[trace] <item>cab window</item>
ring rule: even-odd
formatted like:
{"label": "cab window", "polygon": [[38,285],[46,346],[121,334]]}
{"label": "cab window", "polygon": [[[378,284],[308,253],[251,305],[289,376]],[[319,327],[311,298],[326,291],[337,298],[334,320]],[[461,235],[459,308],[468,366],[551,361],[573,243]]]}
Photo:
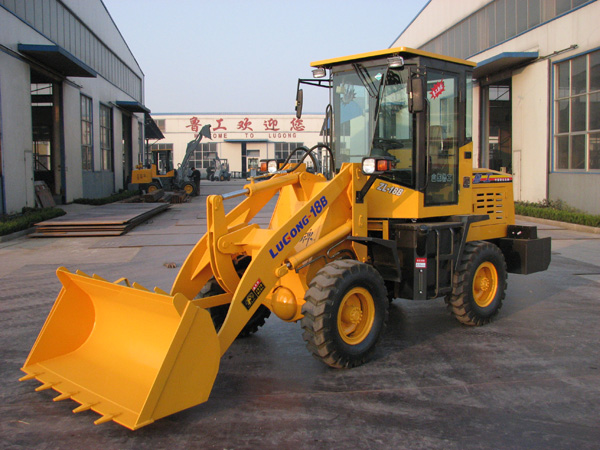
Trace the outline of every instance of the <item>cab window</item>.
{"label": "cab window", "polygon": [[434,70],[427,70],[427,97],[428,101],[427,116],[427,173],[428,177],[425,193],[425,206],[451,204],[456,204],[458,199],[458,75]]}
{"label": "cab window", "polygon": [[408,107],[407,79],[409,71],[389,69],[386,75],[386,79],[381,93],[381,97],[378,109],[377,126],[374,136],[371,153],[372,156],[390,156],[394,158],[394,170],[385,176],[393,179],[393,181],[408,187],[414,187],[413,150],[414,146],[413,139],[413,119]]}

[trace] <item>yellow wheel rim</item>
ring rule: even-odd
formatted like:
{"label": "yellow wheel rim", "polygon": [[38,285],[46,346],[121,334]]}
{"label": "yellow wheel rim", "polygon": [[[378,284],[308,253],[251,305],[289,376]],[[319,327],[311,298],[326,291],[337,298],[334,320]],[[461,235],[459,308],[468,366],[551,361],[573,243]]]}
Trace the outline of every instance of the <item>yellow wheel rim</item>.
{"label": "yellow wheel rim", "polygon": [[157,191],[158,189],[155,185],[151,185],[149,186],[148,187],[147,192],[150,193]]}
{"label": "yellow wheel rim", "polygon": [[498,273],[495,266],[490,262],[483,262],[477,269],[474,276],[472,289],[473,293],[473,298],[478,306],[483,308],[489,306],[495,298],[498,288]]}
{"label": "yellow wheel rim", "polygon": [[340,336],[346,344],[356,345],[362,342],[369,334],[373,325],[375,314],[375,306],[373,298],[369,291],[361,287],[356,287],[347,292],[342,301],[338,310],[337,323]]}
{"label": "yellow wheel rim", "polygon": [[186,192],[186,194],[190,194],[193,193],[194,188],[189,184],[184,186],[184,192]]}

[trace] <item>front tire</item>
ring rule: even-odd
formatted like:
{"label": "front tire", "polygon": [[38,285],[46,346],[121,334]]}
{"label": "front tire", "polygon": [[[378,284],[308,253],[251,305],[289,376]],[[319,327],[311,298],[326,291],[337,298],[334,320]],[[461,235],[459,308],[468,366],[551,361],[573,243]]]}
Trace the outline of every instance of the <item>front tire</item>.
{"label": "front tire", "polygon": [[147,189],[146,188],[147,193],[151,193],[155,192],[160,189],[161,189],[161,187],[158,183],[154,182],[148,184]]}
{"label": "front tire", "polygon": [[454,273],[452,293],[445,298],[448,308],[454,317],[463,324],[474,326],[480,326],[491,322],[501,309],[507,285],[507,269],[504,257],[500,249],[494,244],[485,241],[467,242],[458,270]]}
{"label": "front tire", "polygon": [[[257,332],[265,323],[270,316],[271,312],[266,306],[260,305],[251,318],[241,331],[237,337],[240,338],[246,337]],[[227,316],[230,305],[226,304],[208,308],[216,331],[219,332]],[[198,298],[203,298],[221,294],[225,291],[220,286],[213,276],[201,290]],[[235,264],[237,272],[241,276],[251,262],[251,257],[242,257]]]}
{"label": "front tire", "polygon": [[302,321],[303,337],[309,350],[315,357],[331,367],[340,368],[354,367],[363,364],[372,354],[384,331],[388,313],[388,302],[385,284],[379,273],[370,265],[353,260],[337,260],[326,265],[318,272],[311,282],[305,296],[306,301],[302,309],[303,317]]}

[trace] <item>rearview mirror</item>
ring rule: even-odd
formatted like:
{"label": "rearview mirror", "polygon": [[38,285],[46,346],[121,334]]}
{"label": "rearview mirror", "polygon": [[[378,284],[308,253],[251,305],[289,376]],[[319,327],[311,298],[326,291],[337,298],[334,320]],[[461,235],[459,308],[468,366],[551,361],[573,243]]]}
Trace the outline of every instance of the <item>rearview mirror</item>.
{"label": "rearview mirror", "polygon": [[302,114],[303,100],[303,90],[298,88],[297,92],[295,109],[297,118],[300,119]]}
{"label": "rearview mirror", "polygon": [[410,79],[409,107],[410,113],[418,113],[424,111],[425,107],[424,78],[418,75],[412,75]]}

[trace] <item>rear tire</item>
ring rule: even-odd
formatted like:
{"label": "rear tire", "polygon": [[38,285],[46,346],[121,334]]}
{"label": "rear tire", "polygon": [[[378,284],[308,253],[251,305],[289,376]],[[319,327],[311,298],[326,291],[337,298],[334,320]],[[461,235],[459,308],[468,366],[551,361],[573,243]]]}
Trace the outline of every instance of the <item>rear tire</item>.
{"label": "rear tire", "polygon": [[188,195],[192,196],[196,194],[196,188],[194,184],[190,183],[185,183],[183,187],[183,191]]}
{"label": "rear tire", "polygon": [[480,326],[491,322],[501,309],[507,285],[507,271],[505,259],[500,249],[494,244],[485,241],[467,242],[458,270],[454,274],[452,292],[445,299],[448,308],[454,317],[463,324],[474,326]]}
{"label": "rear tire", "polygon": [[311,281],[302,310],[304,316],[302,320],[303,336],[308,349],[315,357],[331,367],[344,368],[354,367],[363,364],[372,354],[383,333],[387,319],[389,302],[385,285],[379,273],[370,265],[353,260],[336,260],[324,266]]}

